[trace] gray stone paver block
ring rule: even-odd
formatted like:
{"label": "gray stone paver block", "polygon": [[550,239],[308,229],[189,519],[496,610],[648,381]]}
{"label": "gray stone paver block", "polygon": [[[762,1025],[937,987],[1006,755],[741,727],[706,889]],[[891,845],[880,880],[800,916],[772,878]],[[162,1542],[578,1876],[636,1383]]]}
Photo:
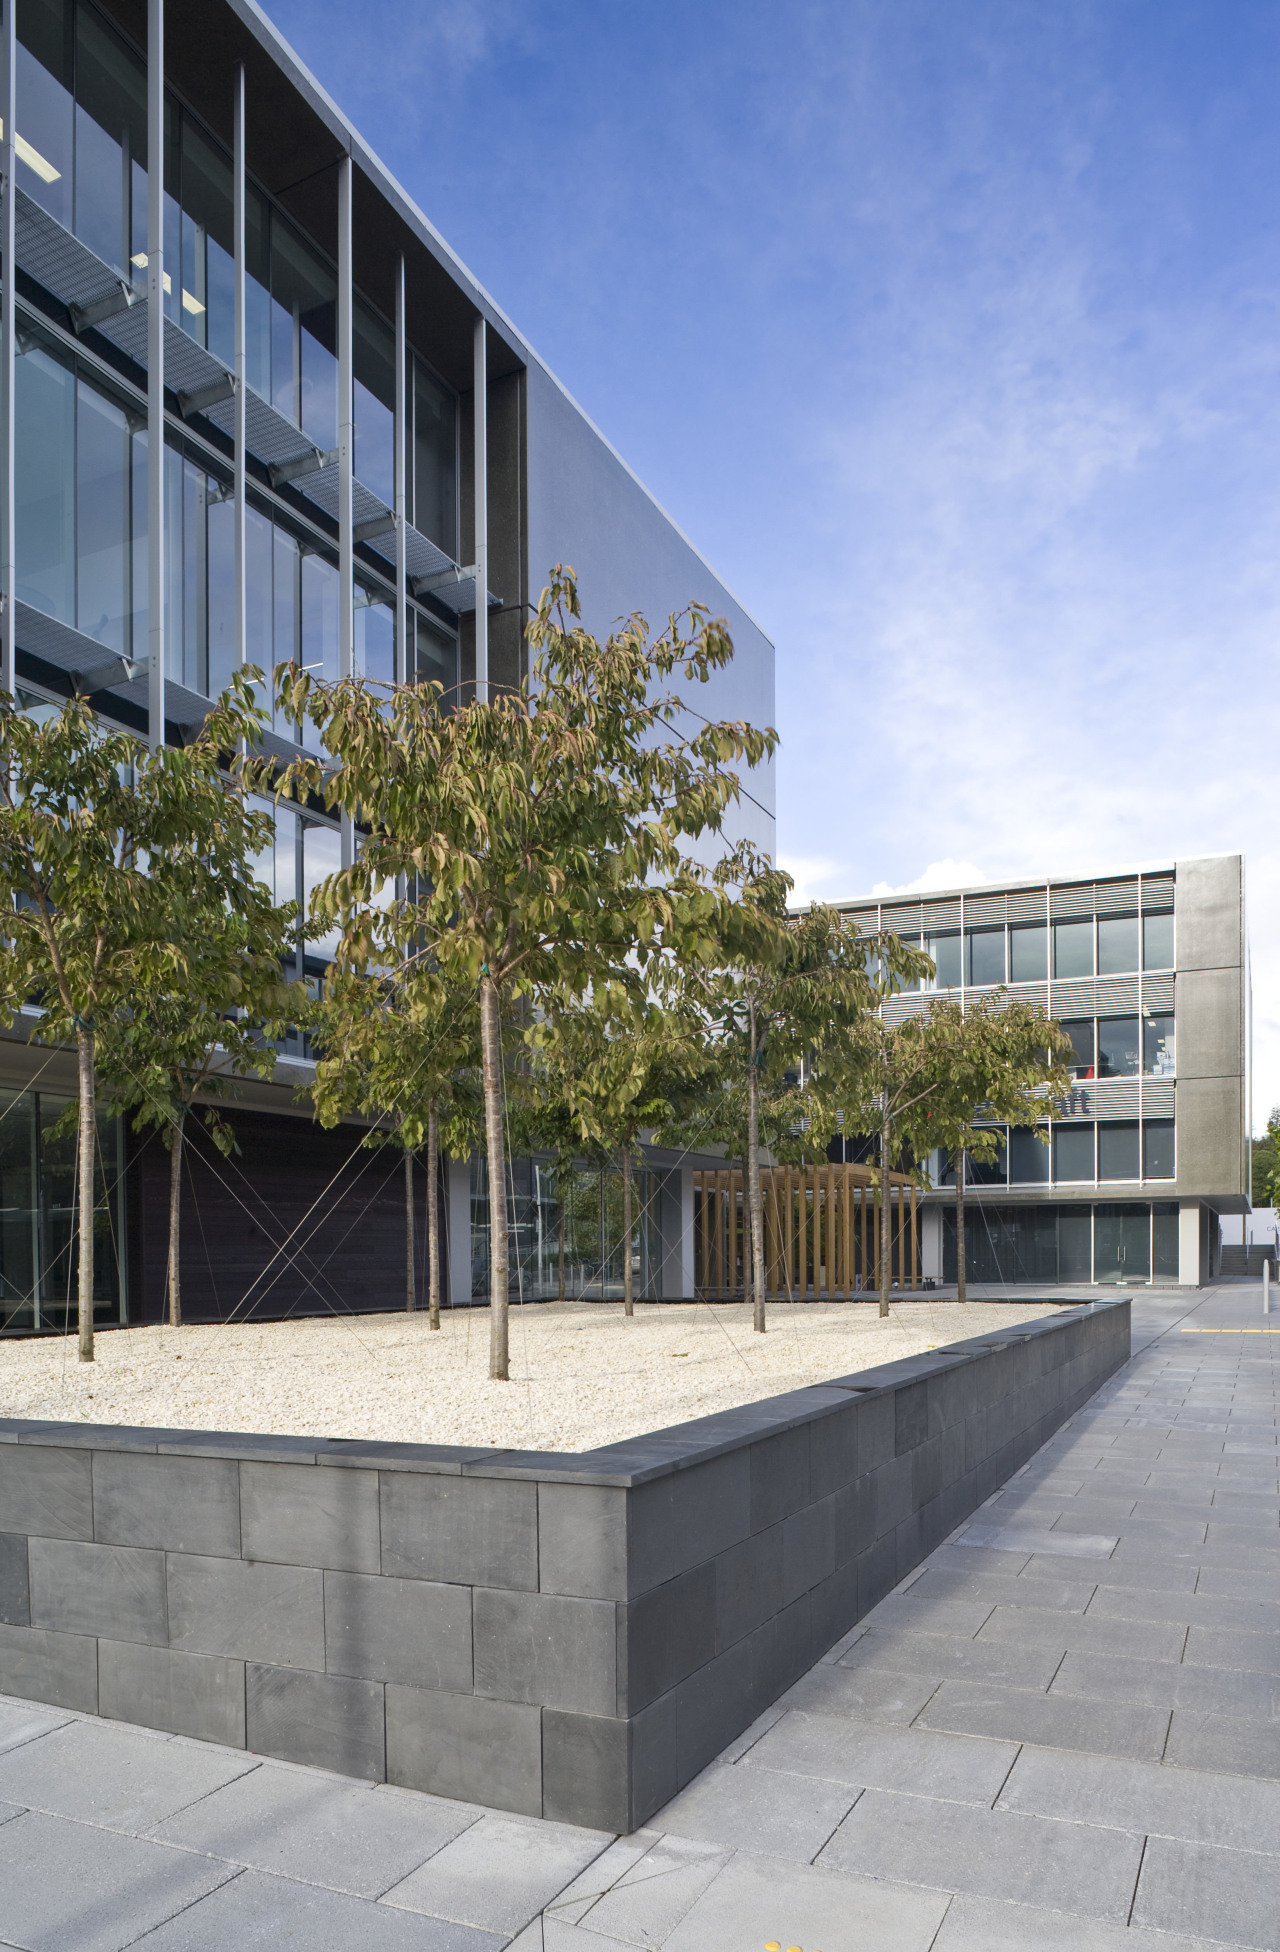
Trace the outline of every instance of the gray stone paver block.
{"label": "gray stone paver block", "polygon": [[387,1683],[387,1781],[432,1794],[540,1815],[542,1806],[540,1710],[536,1707]]}
{"label": "gray stone paver block", "polygon": [[600,1869],[614,1871],[612,1883],[602,1887],[599,1896],[587,1906],[582,1904],[583,1886],[591,1880],[581,1878],[565,1894],[567,1908],[575,1921],[588,1931],[656,1952],[729,1861],[731,1853],[725,1847],[695,1839],[641,1832],[649,1846],[643,1855],[623,1869],[620,1877],[614,1868],[617,1859]]}
{"label": "gray stone paver block", "polygon": [[1037,1746],[1160,1761],[1170,1721],[1168,1709],[1097,1702],[1068,1695],[1043,1695],[968,1681],[949,1681],[942,1685],[916,1719],[914,1726],[1033,1744]]}
{"label": "gray stone paver block", "polygon": [[323,1671],[325,1656],[322,1573],[318,1569],[253,1563],[187,1555],[170,1555],[167,1562],[170,1645],[179,1650]]}
{"label": "gray stone paver block", "polygon": [[538,1489],[538,1588],[544,1592],[602,1599],[625,1599],[627,1595],[627,1533],[623,1517],[626,1495],[622,1490],[602,1486],[539,1484]]}
{"label": "gray stone paver block", "polygon": [[1280,1852],[1280,1785],[1237,1776],[1149,1763],[1023,1748],[999,1798],[999,1807],[1029,1814],[1263,1853]]}
{"label": "gray stone paver block", "polygon": [[1073,1651],[1121,1655],[1174,1662],[1181,1658],[1187,1631],[1180,1625],[1116,1620],[1029,1609],[997,1608],[977,1636],[978,1640],[1021,1647],[1057,1648],[1061,1653]]}
{"label": "gray stone paver block", "polygon": [[158,1844],[42,1813],[30,1812],[0,1826],[0,1941],[35,1952],[119,1952],[152,1928],[179,1913],[234,1874],[231,1867]]}
{"label": "gray stone paver block", "polygon": [[[1193,1560],[1183,1563],[1171,1563],[1162,1558],[1149,1564],[1134,1564],[1122,1558],[1123,1538],[1117,1555],[1110,1560],[1089,1564],[1088,1575],[1096,1587],[1132,1587],[1139,1590],[1178,1592],[1193,1592],[1196,1587],[1198,1567]],[[1024,1583],[1047,1584],[1062,1577],[1062,1562],[1049,1555],[1036,1555],[1029,1560],[1020,1576]]]}
{"label": "gray stone paver block", "polygon": [[105,1718],[235,1747],[245,1746],[245,1663],[216,1656],[186,1654],[162,1647],[99,1641],[99,1714]]}
{"label": "gray stone paver block", "polygon": [[1237,1669],[1280,1676],[1280,1633],[1235,1632],[1223,1629],[1193,1627],[1188,1631],[1184,1658],[1187,1663],[1199,1666]]}
{"label": "gray stone paver block", "polygon": [[1021,1554],[1024,1558],[1036,1554],[1087,1560],[1106,1560],[1119,1542],[1117,1536],[1098,1533],[1073,1533],[1044,1527],[974,1522],[955,1541],[956,1546],[980,1547],[987,1550]]}
{"label": "gray stone paver block", "polygon": [[974,1638],[995,1609],[995,1603],[979,1598],[953,1598],[945,1594],[934,1595],[922,1581],[905,1592],[891,1594],[865,1617],[869,1630],[894,1630],[902,1628],[915,1633],[934,1633],[963,1638]]}
{"label": "gray stone paver block", "polygon": [[247,1663],[245,1680],[247,1745],[255,1752],[375,1781],[386,1776],[384,1693],[378,1682]]}
{"label": "gray stone paver block", "polygon": [[943,1637],[898,1633],[868,1634],[856,1641],[836,1665],[846,1669],[883,1668],[899,1673],[934,1677],[938,1682],[948,1676],[961,1676],[1042,1691],[1047,1690],[1061,1661],[1063,1649],[1051,1647],[1021,1647],[1011,1642],[993,1642],[985,1640],[954,1640]]}
{"label": "gray stone paver block", "polygon": [[991,1740],[978,1740],[911,1728],[899,1729],[841,1721],[792,1711],[768,1731],[742,1765],[818,1777],[834,1782],[891,1789],[905,1789],[929,1796],[989,1806],[998,1793],[1017,1754],[1016,1744]]}
{"label": "gray stone paver block", "polygon": [[788,1779],[780,1791],[772,1772],[715,1764],[663,1809],[660,1820],[664,1833],[680,1835],[725,1848],[741,1849],[811,1863],[853,1806],[855,1791],[801,1776]]}
{"label": "gray stone paver block", "polygon": [[938,1684],[934,1677],[906,1674],[874,1667],[850,1668],[820,1664],[803,1677],[782,1699],[783,1708],[858,1720],[905,1726],[914,1720],[934,1693]]}
{"label": "gray stone paver block", "polygon": [[915,1796],[867,1790],[823,1851],[818,1863],[837,1869],[1020,1902],[1031,1902],[1122,1923],[1126,1922],[1142,1855],[1141,1835],[948,1803],[934,1803]]}
{"label": "gray stone paver block", "polygon": [[1097,1590],[1093,1567],[1081,1568],[1079,1578],[1065,1577],[1072,1570],[1058,1565],[1054,1569],[1055,1576],[1033,1576],[1029,1573],[1004,1577],[986,1570],[967,1578],[957,1571],[928,1569],[909,1591],[914,1593],[944,1596],[952,1600],[986,1600],[991,1608],[1000,1605],[1026,1606],[1083,1613]]}
{"label": "gray stone paver block", "polygon": [[466,1692],[472,1685],[472,1589],[424,1581],[326,1570],[324,1577],[324,1622],[326,1666],[330,1673]]}
{"label": "gray stone paver block", "polygon": [[254,1869],[368,1898],[379,1897],[476,1821],[480,1813],[474,1808],[393,1789],[357,1784],[316,1771],[266,1761],[251,1773],[218,1789],[150,1831],[154,1838]]}
{"label": "gray stone paver block", "polygon": [[385,1894],[385,1904],[510,1936],[517,1932],[603,1852],[610,1839],[603,1833],[544,1822],[528,1823],[517,1818],[485,1815]]}
{"label": "gray stone paver block", "polygon": [[67,1716],[56,1711],[24,1702],[0,1701],[0,1752],[21,1746],[66,1724]]}
{"label": "gray stone paver block", "polygon": [[1223,1628],[1280,1635],[1280,1602],[1240,1596],[1231,1598],[1194,1592],[1162,1593],[1115,1587],[1100,1588],[1089,1610],[1089,1616],[1156,1622],[1168,1622],[1211,1629]]}
{"label": "gray stone paver block", "polygon": [[780,1859],[739,1853],[709,1885],[664,1942],[664,1952],[750,1952],[767,1940],[836,1952],[923,1952],[932,1944],[947,1903],[945,1895],[880,1881],[790,1864]]}
{"label": "gray stone paver block", "polygon": [[1197,1937],[1152,1932],[1140,1927],[1119,1925],[1034,1906],[960,1895],[953,1900],[931,1952],[1063,1952],[1068,1944],[1071,1952],[1241,1952],[1239,1947]]}
{"label": "gray stone paver block", "polygon": [[616,1608],[613,1601],[477,1588],[473,1592],[474,1689],[477,1694],[508,1701],[526,1702],[603,1717],[616,1714],[618,1693]]}
{"label": "gray stone paver block", "polygon": [[1271,1952],[1280,1944],[1280,1856],[1152,1838],[1148,1843],[1133,1910],[1134,1922],[1163,1931],[1188,1931]]}
{"label": "gray stone paver block", "polygon": [[75,1720],[27,1745],[0,1754],[0,1798],[34,1809],[130,1834],[140,1833],[194,1801],[257,1767],[257,1758],[227,1749],[217,1749],[115,1724]]}
{"label": "gray stone paver block", "polygon": [[445,1921],[414,1916],[378,1903],[247,1870],[143,1940],[138,1952],[271,1952],[297,1947],[299,1952],[481,1952],[500,1952],[502,1937]]}
{"label": "gray stone paver block", "polygon": [[240,1552],[239,1467],[234,1461],[102,1451],[93,1454],[94,1536],[99,1542],[236,1558]]}
{"label": "gray stone paver block", "polygon": [[31,1537],[28,1549],[32,1625],[66,1633],[105,1636],[163,1645],[167,1639],[164,1557],[159,1551]]}
{"label": "gray stone paver block", "polygon": [[1049,1694],[1072,1694],[1096,1700],[1210,1713],[1280,1723],[1280,1677],[1239,1670],[1201,1667],[1128,1658],[1067,1654],[1055,1676]]}
{"label": "gray stone paver block", "polygon": [[490,1585],[531,1592],[538,1587],[536,1483],[473,1477],[428,1476],[384,1471],[380,1476],[382,1572],[446,1583]]}
{"label": "gray stone paver block", "polygon": [[30,1624],[28,1561],[28,1543],[25,1535],[0,1532],[0,1624],[26,1626]]}
{"label": "gray stone paver block", "polygon": [[239,1465],[242,1550],[246,1559],[376,1574],[380,1568],[378,1473],[361,1469],[325,1470],[309,1465],[246,1462]]}
{"label": "gray stone paver block", "polygon": [[1173,1713],[1165,1761],[1182,1766],[1255,1776],[1280,1782],[1280,1717],[1267,1722],[1217,1713],[1178,1709]]}

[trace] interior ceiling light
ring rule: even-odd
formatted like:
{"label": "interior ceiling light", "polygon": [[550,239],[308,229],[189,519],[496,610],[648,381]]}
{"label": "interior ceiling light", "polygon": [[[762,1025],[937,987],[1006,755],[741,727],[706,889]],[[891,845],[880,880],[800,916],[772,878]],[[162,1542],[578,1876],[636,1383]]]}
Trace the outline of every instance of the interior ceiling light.
{"label": "interior ceiling light", "polygon": [[[15,146],[18,158],[31,169],[44,183],[52,183],[60,179],[61,173],[18,132],[15,138]],[[0,140],[3,140],[3,121],[0,119]]]}

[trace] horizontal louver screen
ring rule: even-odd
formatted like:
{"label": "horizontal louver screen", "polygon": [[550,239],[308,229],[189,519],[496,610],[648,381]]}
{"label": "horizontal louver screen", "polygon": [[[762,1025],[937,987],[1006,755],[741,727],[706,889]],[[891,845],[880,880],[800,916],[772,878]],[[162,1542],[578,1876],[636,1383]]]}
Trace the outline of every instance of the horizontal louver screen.
{"label": "horizontal louver screen", "polygon": [[1111,1015],[1136,1013],[1138,1009],[1139,977],[1134,975],[1125,977],[1080,979],[1071,981],[1054,981],[1051,987],[1052,1010],[1057,1018],[1091,1015]]}
{"label": "horizontal louver screen", "polygon": [[972,927],[1003,924],[1006,919],[1006,895],[1002,893],[977,895],[965,898],[964,907],[965,924]]}
{"label": "horizontal louver screen", "polygon": [[893,932],[901,936],[913,936],[921,932],[920,903],[913,904],[886,906],[881,908],[881,926],[883,930]]}
{"label": "horizontal louver screen", "polygon": [[1047,890],[1043,887],[1011,890],[1006,897],[1007,902],[1008,918],[1011,923],[1029,921],[1044,922],[1047,914]]}
{"label": "horizontal louver screen", "polygon": [[1094,885],[1090,883],[1052,888],[1050,892],[1050,911],[1053,918],[1062,919],[1091,916],[1094,912]]}
{"label": "horizontal louver screen", "polygon": [[892,1023],[900,1022],[921,1012],[927,1007],[930,999],[918,992],[894,995],[885,1000],[884,1009],[885,1019]]}
{"label": "horizontal louver screen", "polygon": [[1139,905],[1139,885],[1136,879],[1098,883],[1095,889],[1096,912],[1100,915],[1113,914],[1131,914],[1137,912]]}
{"label": "horizontal louver screen", "polygon": [[1138,1078],[1126,1079],[1101,1080],[1087,1087],[1095,1112],[1099,1117],[1110,1118],[1136,1117],[1138,1113],[1140,1085]]}
{"label": "horizontal louver screen", "polygon": [[1172,973],[1145,975],[1143,982],[1143,998],[1144,1006],[1147,1011],[1169,1011],[1174,1009],[1174,977]]}
{"label": "horizontal louver screen", "polygon": [[959,929],[961,920],[960,903],[958,899],[921,903],[922,925],[926,932],[940,932]]}
{"label": "horizontal louver screen", "polygon": [[1144,912],[1158,912],[1170,910],[1174,905],[1174,881],[1172,876],[1151,876],[1143,878],[1142,889],[1142,908]]}
{"label": "horizontal louver screen", "polygon": [[1144,1082],[1143,1099],[1144,1114],[1148,1117],[1172,1117],[1175,1113],[1175,1100],[1176,1086],[1173,1082],[1148,1080]]}

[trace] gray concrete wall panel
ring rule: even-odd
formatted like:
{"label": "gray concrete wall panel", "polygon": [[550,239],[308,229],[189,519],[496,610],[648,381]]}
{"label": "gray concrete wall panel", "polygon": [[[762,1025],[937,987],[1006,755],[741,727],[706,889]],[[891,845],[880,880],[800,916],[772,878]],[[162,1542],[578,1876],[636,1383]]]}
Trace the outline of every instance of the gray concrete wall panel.
{"label": "gray concrete wall panel", "polygon": [[[371,1444],[332,1452],[274,1439],[151,1433],[82,1427],[72,1441],[40,1442],[41,1426],[0,1423],[9,1528],[0,1532],[0,1690],[333,1770],[500,1808],[630,1832],[714,1757],[999,1485],[1128,1357],[1129,1303],[1124,1299],[1088,1305],[1007,1332],[578,1456]],[[51,1536],[39,1524],[97,1531],[98,1538]]]}

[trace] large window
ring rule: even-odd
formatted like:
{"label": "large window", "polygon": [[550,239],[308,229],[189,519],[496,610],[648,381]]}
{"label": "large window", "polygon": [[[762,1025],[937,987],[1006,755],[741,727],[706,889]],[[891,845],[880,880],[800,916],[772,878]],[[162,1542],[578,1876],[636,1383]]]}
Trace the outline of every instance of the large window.
{"label": "large window", "polygon": [[974,987],[1002,985],[1006,980],[1005,934],[1003,928],[969,931],[969,963],[968,980]]}
{"label": "large window", "polygon": [[1148,1075],[1158,1077],[1173,1077],[1176,1071],[1175,1019],[1172,1013],[1150,1013],[1143,1017],[1143,1070]]}
{"label": "large window", "polygon": [[1125,1077],[1138,1075],[1140,1067],[1139,1019],[1136,1015],[1110,1018],[1100,1018],[1097,1024],[1099,1077]]}
{"label": "large window", "polygon": [[1174,917],[1171,911],[1166,913],[1148,914],[1143,917],[1143,968],[1149,970],[1172,969],[1174,965]]}
{"label": "large window", "polygon": [[[968,1209],[965,1218],[966,1268],[969,1282],[1002,1285],[1017,1283],[1069,1283],[1160,1284],[1177,1282],[1179,1269],[1178,1208],[1171,1202],[1115,1201],[1075,1205],[982,1206]],[[955,1215],[949,1207],[942,1210],[943,1280],[954,1282],[957,1269]]]}
{"label": "large window", "polygon": [[1053,973],[1056,978],[1076,978],[1094,975],[1094,924],[1092,920],[1056,922],[1053,926]]}
{"label": "large window", "polygon": [[1046,925],[1014,925],[1010,930],[1010,948],[1011,980],[1015,983],[1027,981],[1045,981],[1048,968],[1048,930]]}
{"label": "large window", "polygon": [[1098,922],[1098,953],[1097,970],[1100,975],[1127,973],[1139,969],[1139,918],[1134,915],[1126,917],[1099,917]]}
{"label": "large window", "polygon": [[[0,1327],[12,1330],[67,1329],[75,1318],[78,1257],[76,1202],[76,1139],[71,1100],[45,1091],[0,1091]],[[123,1320],[123,1136],[119,1120],[99,1116],[95,1165],[95,1321]]]}

